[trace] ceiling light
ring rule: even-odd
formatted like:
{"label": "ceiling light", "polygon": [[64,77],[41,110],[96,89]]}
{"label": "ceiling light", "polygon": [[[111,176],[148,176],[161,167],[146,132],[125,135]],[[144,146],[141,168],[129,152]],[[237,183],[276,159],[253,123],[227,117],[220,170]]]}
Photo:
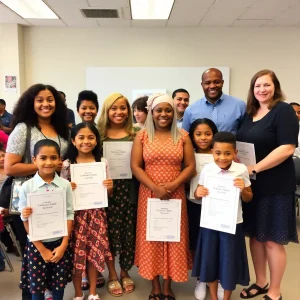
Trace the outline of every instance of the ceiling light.
{"label": "ceiling light", "polygon": [[5,5],[23,18],[28,19],[59,19],[57,15],[41,0],[0,0]]}
{"label": "ceiling light", "polygon": [[168,19],[170,15],[174,2],[174,0],[130,0],[131,7],[132,19]]}

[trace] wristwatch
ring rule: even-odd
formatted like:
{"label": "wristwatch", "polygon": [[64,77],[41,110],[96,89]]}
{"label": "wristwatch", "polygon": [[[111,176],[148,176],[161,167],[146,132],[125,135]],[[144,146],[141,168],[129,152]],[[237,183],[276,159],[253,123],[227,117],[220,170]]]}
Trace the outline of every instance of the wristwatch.
{"label": "wristwatch", "polygon": [[253,168],[252,172],[253,174],[257,174],[257,173]]}

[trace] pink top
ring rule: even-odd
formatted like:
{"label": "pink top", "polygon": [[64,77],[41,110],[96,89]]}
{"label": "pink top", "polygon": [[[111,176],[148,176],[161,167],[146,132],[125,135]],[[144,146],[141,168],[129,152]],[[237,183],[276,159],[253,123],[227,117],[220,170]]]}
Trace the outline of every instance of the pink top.
{"label": "pink top", "polygon": [[3,144],[4,148],[5,149],[6,149],[8,138],[8,136],[4,131],[0,130],[0,142]]}

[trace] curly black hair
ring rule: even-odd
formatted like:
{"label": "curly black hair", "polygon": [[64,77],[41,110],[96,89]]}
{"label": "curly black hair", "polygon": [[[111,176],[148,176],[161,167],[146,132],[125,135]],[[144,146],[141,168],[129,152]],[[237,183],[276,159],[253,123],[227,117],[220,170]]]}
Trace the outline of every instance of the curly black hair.
{"label": "curly black hair", "polygon": [[57,90],[53,86],[49,85],[39,84],[35,84],[27,89],[21,96],[15,106],[13,112],[13,120],[12,122],[13,128],[18,124],[22,122],[32,127],[36,127],[40,129],[37,116],[34,109],[34,98],[38,95],[40,91],[48,90],[52,93],[55,100],[55,111],[51,118],[51,123],[56,131],[58,135],[67,140],[69,139],[69,131],[67,121],[67,108],[63,101],[62,102],[61,96]]}

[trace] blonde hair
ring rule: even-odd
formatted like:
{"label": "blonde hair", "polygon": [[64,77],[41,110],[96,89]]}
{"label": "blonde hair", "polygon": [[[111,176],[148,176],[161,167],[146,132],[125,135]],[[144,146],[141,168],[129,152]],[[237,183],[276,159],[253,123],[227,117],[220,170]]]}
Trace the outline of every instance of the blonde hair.
{"label": "blonde hair", "polygon": [[[148,112],[147,118],[145,124],[145,128],[147,132],[148,136],[148,140],[152,143],[154,141],[155,129],[153,118],[153,109],[150,108]],[[174,144],[178,144],[177,143],[181,136],[181,133],[177,126],[177,115],[176,111],[173,106],[172,108],[173,110],[173,120],[171,126],[171,137],[173,141]]]}
{"label": "blonde hair", "polygon": [[108,127],[109,129],[110,125],[110,121],[108,116],[108,112],[116,100],[123,99],[125,100],[128,111],[128,117],[125,123],[124,124],[124,129],[133,140],[134,137],[133,124],[131,107],[130,106],[128,99],[121,94],[119,93],[112,93],[105,99],[103,104],[102,107],[100,117],[97,126],[102,141],[106,139],[106,132]]}

